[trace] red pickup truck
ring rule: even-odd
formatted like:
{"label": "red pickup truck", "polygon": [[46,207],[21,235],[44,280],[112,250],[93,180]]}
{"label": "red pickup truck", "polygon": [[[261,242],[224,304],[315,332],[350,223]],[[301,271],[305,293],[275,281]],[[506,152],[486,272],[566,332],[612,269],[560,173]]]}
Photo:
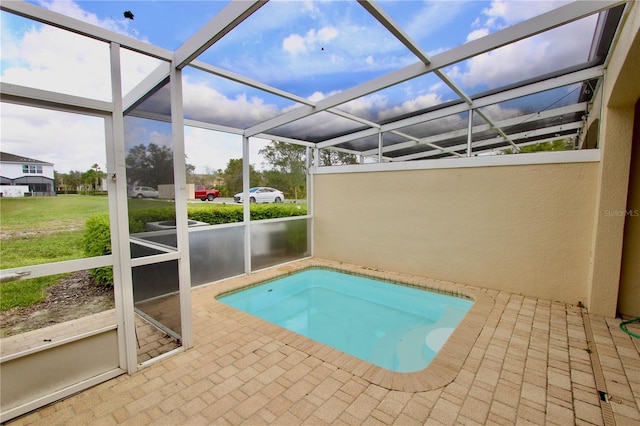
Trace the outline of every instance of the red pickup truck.
{"label": "red pickup truck", "polygon": [[208,189],[203,185],[195,185],[195,191],[194,198],[199,199],[203,201],[207,200],[212,201],[217,197],[219,197],[220,191],[216,189]]}

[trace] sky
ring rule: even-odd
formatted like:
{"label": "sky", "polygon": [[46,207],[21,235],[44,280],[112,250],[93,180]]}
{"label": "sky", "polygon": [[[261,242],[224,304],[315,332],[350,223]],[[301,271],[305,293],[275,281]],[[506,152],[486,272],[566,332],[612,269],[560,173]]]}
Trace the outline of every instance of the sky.
{"label": "sky", "polygon": [[[268,3],[202,54],[199,60],[315,101],[417,62],[416,58],[356,2],[319,0],[281,1]],[[111,98],[108,45],[2,12],[0,79],[5,82],[107,101]],[[395,0],[378,2],[384,10],[428,55],[432,56],[558,7],[567,2],[547,1],[442,1]],[[2,103],[0,110],[2,151],[55,163],[56,171],[87,170],[94,164],[104,165],[104,122],[99,118],[57,113]],[[596,18],[591,17],[445,68],[446,74],[468,93],[473,94],[586,61]],[[226,6],[225,1],[90,1],[44,0],[31,3],[173,51]],[[183,77],[185,115],[189,118],[242,129],[299,107],[294,102],[191,69],[185,69]],[[453,91],[434,75],[430,74],[338,106],[344,111],[372,121],[379,121],[458,98]],[[187,128],[185,132],[187,163],[195,165],[197,174],[225,168],[230,158],[241,158],[241,139],[237,135]],[[130,52],[122,52],[123,93],[127,93],[159,64],[157,60]],[[339,133],[353,124],[317,114],[301,124],[275,130],[301,136],[311,127]],[[250,161],[258,170],[267,167],[258,152],[268,141],[252,139]],[[136,133],[139,138],[129,143],[169,140],[150,128]],[[496,117],[506,117],[518,113],[512,108],[507,110],[495,105],[491,114]],[[135,19],[124,18],[124,10],[133,13]]]}

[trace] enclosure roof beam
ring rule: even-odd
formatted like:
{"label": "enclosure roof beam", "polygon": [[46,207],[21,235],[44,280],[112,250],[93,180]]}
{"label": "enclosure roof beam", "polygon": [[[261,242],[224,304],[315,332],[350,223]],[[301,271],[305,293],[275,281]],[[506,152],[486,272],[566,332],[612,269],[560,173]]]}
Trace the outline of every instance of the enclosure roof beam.
{"label": "enclosure roof beam", "polygon": [[123,97],[123,110],[126,112],[134,108],[153,94],[157,88],[168,82],[171,68],[169,62],[163,62],[133,89]]}
{"label": "enclosure roof beam", "polygon": [[396,24],[386,13],[383,9],[378,6],[374,1],[366,0],[358,0],[359,4],[365,9],[390,32],[416,56],[424,64],[428,65],[430,61],[427,55],[420,46],[416,43],[405,33],[403,29]]}
{"label": "enclosure roof beam", "polygon": [[[580,122],[569,123],[545,128],[512,134],[508,136],[514,140],[547,134],[556,133],[560,131],[575,130],[582,128],[583,124],[581,120]],[[432,151],[426,151],[392,158],[392,161],[404,161],[420,159],[428,157],[442,154],[442,152]],[[474,148],[486,146],[502,142],[504,142],[503,137],[497,137],[478,141],[473,143]],[[467,145],[466,143],[445,148],[446,153],[466,149]]]}
{"label": "enclosure roof beam", "polygon": [[[413,142],[407,142],[415,146],[420,144],[429,146],[435,149],[439,150],[443,153],[447,153],[459,157],[464,157],[456,152],[451,152],[445,151],[445,148],[430,142],[422,141],[418,138],[412,136],[398,131],[391,131],[390,133],[403,137],[412,141]],[[379,150],[371,150],[361,154],[366,155],[371,155],[372,152],[375,151],[377,152]],[[380,151],[385,153],[384,148]]]}
{"label": "enclosure roof beam", "polygon": [[176,68],[180,69],[184,67],[215,43],[241,23],[261,7],[267,3],[263,0],[256,1],[232,1],[206,24],[202,27],[190,38],[181,46],[175,52],[175,59],[174,64]]}
{"label": "enclosure roof beam", "polygon": [[359,131],[354,132],[349,134],[334,138],[330,140],[317,143],[316,147],[320,149],[328,148],[328,147],[348,142],[355,140],[372,136],[377,135],[381,130],[372,128],[370,129],[366,129]]}
{"label": "enclosure roof beam", "polygon": [[[552,142],[558,140],[558,136],[553,136],[551,137],[545,138],[529,142],[519,143],[518,146],[520,148],[527,146],[543,143]],[[503,146],[505,147],[483,149],[476,151],[474,151],[474,155],[481,155],[489,153],[494,153],[498,152],[501,153],[505,149],[510,149],[509,146]],[[577,136],[577,131],[576,134],[570,135],[563,135],[564,138],[571,136]]]}
{"label": "enclosure roof beam", "polygon": [[[359,3],[395,36],[425,64],[428,65],[430,60],[427,54],[396,24],[392,20],[385,12],[374,3],[366,0],[359,0]],[[471,98],[447,75],[440,68],[433,72],[466,103],[471,107],[474,106]],[[490,118],[480,111],[478,111],[478,115],[486,122],[497,130],[507,141],[515,147],[513,141],[509,140],[505,133],[492,122]]]}
{"label": "enclosure roof beam", "polygon": [[[514,117],[496,122],[496,126],[505,127],[521,124],[531,120],[539,120],[573,113],[581,111],[586,111],[587,103],[583,102],[537,113]],[[433,146],[429,144],[436,144],[441,141],[448,139],[465,136],[468,128],[464,128],[423,138],[410,138],[411,141],[399,143],[383,147],[385,153],[413,147],[421,144]],[[490,124],[482,124],[473,127],[473,132],[481,132],[491,129]],[[378,152],[377,148],[362,152],[362,155],[373,155]],[[398,134],[396,130],[391,133]]]}
{"label": "enclosure roof beam", "polygon": [[185,126],[204,129],[206,130],[210,130],[232,134],[241,135],[243,134],[243,130],[238,128],[233,127],[214,124],[185,118],[184,121]]}
{"label": "enclosure roof beam", "polygon": [[345,118],[352,120],[376,129],[376,133],[381,127],[381,125],[371,121],[340,110],[336,108],[331,108],[326,112]]}
{"label": "enclosure roof beam", "polygon": [[581,83],[591,79],[598,78],[604,75],[604,66],[597,66],[590,68],[555,77],[535,83],[522,86],[505,91],[485,96],[480,98],[474,99],[474,108],[479,108],[533,94],[577,83]]}
{"label": "enclosure roof beam", "polygon": [[429,65],[419,62],[323,99],[317,102],[315,107],[303,106],[281,115],[248,128],[244,134],[248,136],[266,132],[270,129],[281,126],[315,113],[328,109],[408,80],[445,67],[472,57],[560,26],[624,3],[622,0],[596,0],[592,1],[573,2],[549,12],[467,43],[432,57]]}
{"label": "enclosure roof beam", "polygon": [[42,107],[49,108],[61,111],[78,112],[86,114],[103,116],[112,114],[114,109],[113,103],[86,98],[22,86],[10,83],[0,82],[0,100],[4,102],[27,106]]}
{"label": "enclosure roof beam", "polygon": [[304,146],[312,148],[316,148],[316,144],[310,142],[297,139],[289,138],[275,135],[265,134],[259,134],[254,136],[256,138],[260,138],[262,139],[278,141],[292,144]]}
{"label": "enclosure roof beam", "polygon": [[310,100],[271,86],[261,83],[249,78],[240,75],[206,63],[198,60],[193,60],[189,65],[189,66],[202,71],[213,74],[256,89],[281,97],[288,99],[295,102],[310,106],[315,106],[314,102]]}
{"label": "enclosure roof beam", "polygon": [[[426,65],[430,64],[430,60],[426,52],[405,33],[377,4],[372,1],[364,0],[358,0],[361,6],[362,6],[416,56],[420,61]],[[434,73],[461,98],[471,107],[472,101],[442,70],[438,69]],[[407,134],[402,136],[411,139],[415,139]],[[434,148],[441,149],[439,146],[433,145]],[[397,135],[402,135],[398,131]],[[482,118],[486,118],[483,114]]]}
{"label": "enclosure roof beam", "polygon": [[[584,81],[602,76],[605,69],[601,66],[591,68],[582,70],[523,86],[518,87],[482,97],[474,99],[474,108],[480,108],[517,98],[560,87]],[[382,125],[380,131],[385,132],[395,130],[451,115],[458,114],[469,110],[469,106],[461,102],[454,105],[432,111],[419,115],[399,120]],[[324,148],[375,134],[376,130],[371,130],[361,131],[317,143],[318,148]]]}

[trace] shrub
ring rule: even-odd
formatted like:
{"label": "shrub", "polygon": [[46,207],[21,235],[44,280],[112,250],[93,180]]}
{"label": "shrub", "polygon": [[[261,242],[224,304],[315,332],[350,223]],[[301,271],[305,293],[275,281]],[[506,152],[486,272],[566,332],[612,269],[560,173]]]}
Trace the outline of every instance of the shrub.
{"label": "shrub", "polygon": [[148,222],[154,222],[171,220],[175,220],[175,211],[173,207],[164,207],[143,209],[131,211],[129,215],[129,228],[131,233],[145,232],[145,224]]}
{"label": "shrub", "polygon": [[215,205],[215,206],[200,207],[188,208],[188,219],[204,222],[213,225],[218,224],[242,222],[243,218],[243,213],[242,206]]}
{"label": "shrub", "polygon": [[[87,219],[84,238],[84,253],[89,257],[101,256],[111,254],[109,215],[105,214],[96,214]],[[243,221],[243,211],[241,205],[216,205],[212,206],[188,208],[188,219],[195,220],[211,224],[237,223]],[[129,220],[130,233],[145,232],[145,223],[172,220],[176,219],[173,207],[154,208],[130,211]],[[260,220],[303,215],[307,214],[306,206],[293,204],[270,204],[268,205],[252,205],[250,210],[251,220]],[[101,285],[113,286],[113,273],[111,267],[95,268],[90,271],[97,283]]]}
{"label": "shrub", "polygon": [[252,205],[250,210],[251,220],[259,220],[281,218],[286,217],[306,215],[307,211],[306,205],[288,204],[261,204],[259,205]]}
{"label": "shrub", "polygon": [[[110,228],[108,214],[97,214],[89,217],[86,223],[84,239],[84,246],[85,254],[90,257],[107,255],[111,253]],[[90,272],[98,284],[108,286],[113,286],[113,272],[111,267],[94,268]]]}
{"label": "shrub", "polygon": [[[241,205],[217,205],[213,206],[189,208],[188,213],[188,219],[195,220],[211,224],[237,223],[243,221],[243,210]],[[306,215],[307,211],[306,206],[290,204],[262,204],[258,205],[251,205],[250,210],[250,216],[251,220],[259,220]]]}

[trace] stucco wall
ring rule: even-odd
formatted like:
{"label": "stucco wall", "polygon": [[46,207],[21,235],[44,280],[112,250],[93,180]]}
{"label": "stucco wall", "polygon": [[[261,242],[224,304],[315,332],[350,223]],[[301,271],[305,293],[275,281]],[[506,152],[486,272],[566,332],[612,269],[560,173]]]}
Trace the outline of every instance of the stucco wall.
{"label": "stucco wall", "polygon": [[624,242],[624,234],[625,222],[634,218],[619,213],[625,212],[627,208],[633,133],[634,129],[634,107],[640,96],[640,80],[637,73],[640,68],[640,3],[632,2],[614,51],[611,56],[605,81],[603,103],[605,107],[602,114],[600,139],[601,161],[599,168],[599,180],[594,190],[597,195],[594,235],[591,258],[592,268],[590,276],[591,286],[588,305],[590,312],[611,317],[616,314],[619,300],[628,300],[629,295],[620,298],[619,289],[621,282],[621,269],[623,253],[623,244],[626,244],[626,257],[638,257],[629,247],[634,247],[628,242]]}
{"label": "stucco wall", "polygon": [[315,175],[315,220],[314,255],[323,258],[457,282],[575,304],[586,300],[596,196],[594,192],[598,170],[598,163],[568,163],[493,167]]}
{"label": "stucco wall", "polygon": [[623,249],[620,278],[620,289],[618,297],[618,312],[626,317],[640,317],[640,197],[640,100],[636,103],[635,112],[633,142],[626,212],[623,212],[625,220]]}

